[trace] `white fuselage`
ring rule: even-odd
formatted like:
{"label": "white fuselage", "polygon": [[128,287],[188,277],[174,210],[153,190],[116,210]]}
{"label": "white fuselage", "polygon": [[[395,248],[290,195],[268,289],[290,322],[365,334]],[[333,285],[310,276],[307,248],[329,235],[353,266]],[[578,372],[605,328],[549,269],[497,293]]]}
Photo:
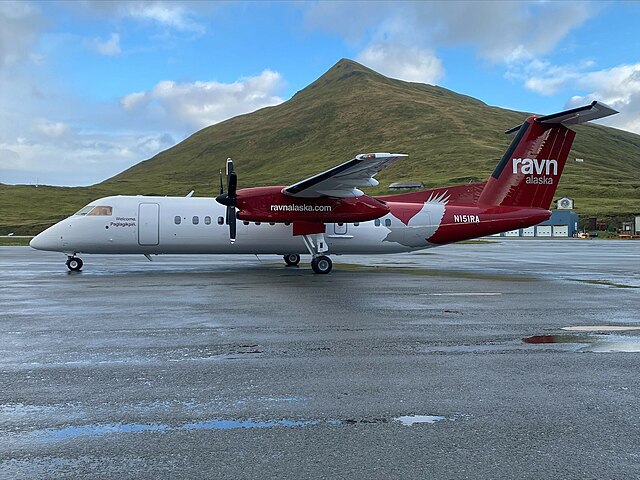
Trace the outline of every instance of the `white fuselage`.
{"label": "white fuselage", "polygon": [[[225,208],[212,198],[180,197],[114,196],[93,201],[90,205],[112,207],[109,215],[94,214],[74,215],[59,222],[35,237],[30,245],[37,249],[63,252],[68,255],[82,253],[139,254],[276,254],[309,253],[301,236],[292,236],[292,224],[237,221],[237,239],[233,245],[229,239],[229,227],[224,222]],[[407,227],[395,217],[390,214],[375,221],[356,223],[326,224],[325,240],[330,253],[339,254],[398,253],[434,246],[425,241],[422,245],[409,246],[393,241],[385,241],[392,230],[403,230]],[[439,221],[441,214],[437,214],[435,220]],[[437,223],[431,226],[437,230]]]}

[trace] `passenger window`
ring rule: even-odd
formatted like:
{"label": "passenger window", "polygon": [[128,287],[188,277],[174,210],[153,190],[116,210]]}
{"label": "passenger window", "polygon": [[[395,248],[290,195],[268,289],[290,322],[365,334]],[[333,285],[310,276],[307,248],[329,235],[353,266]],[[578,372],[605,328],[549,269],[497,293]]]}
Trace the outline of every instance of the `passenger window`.
{"label": "passenger window", "polygon": [[380,219],[375,219],[374,224],[377,227],[381,225],[381,223]]}
{"label": "passenger window", "polygon": [[174,223],[177,225],[181,224],[181,216],[175,216],[174,219]]}
{"label": "passenger window", "polygon": [[192,221],[192,222],[194,225],[198,225],[199,223],[199,217],[197,216],[193,216]]}
{"label": "passenger window", "polygon": [[358,222],[354,222],[354,224],[352,224],[356,227],[359,226],[360,223]]}
{"label": "passenger window", "polygon": [[262,223],[260,222],[255,222],[255,225],[259,225]]}
{"label": "passenger window", "polygon": [[245,225],[249,225],[250,222],[248,221],[243,221],[244,226]]}
{"label": "passenger window", "polygon": [[390,227],[391,225],[391,219],[385,219],[385,226]]}
{"label": "passenger window", "polygon": [[219,216],[217,220],[217,222],[219,225],[223,225],[224,223],[224,218],[221,216]]}
{"label": "passenger window", "polygon": [[110,206],[95,206],[92,210],[87,213],[86,215],[91,216],[111,216],[112,214],[112,207]]}
{"label": "passenger window", "polygon": [[269,225],[274,226],[275,224],[275,222],[269,222]]}
{"label": "passenger window", "polygon": [[345,224],[343,222],[339,222],[338,225],[338,226],[342,226]]}
{"label": "passenger window", "polygon": [[211,217],[209,216],[205,216],[204,218],[204,222],[206,225],[210,225],[211,223]]}

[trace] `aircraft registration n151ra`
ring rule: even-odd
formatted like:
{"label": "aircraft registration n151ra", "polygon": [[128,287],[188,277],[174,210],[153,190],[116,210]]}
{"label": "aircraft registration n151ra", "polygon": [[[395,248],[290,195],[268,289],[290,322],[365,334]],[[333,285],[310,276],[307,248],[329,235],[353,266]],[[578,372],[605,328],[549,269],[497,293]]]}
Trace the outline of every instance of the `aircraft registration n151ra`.
{"label": "aircraft registration n151ra", "polygon": [[310,253],[313,272],[327,274],[333,269],[330,254],[381,254],[413,251],[535,225],[549,218],[551,214],[549,209],[575,135],[568,127],[618,113],[604,104],[594,102],[589,105],[546,116],[531,116],[521,125],[507,131],[516,135],[488,181],[395,195],[371,197],[358,188],[378,185],[373,176],[407,155],[387,153],[361,154],[343,164],[292,185],[237,189],[237,177],[232,161],[227,159],[227,189],[216,198],[139,196],[114,196],[98,199],[68,218],[52,226],[33,238],[30,244],[34,249],[58,251],[67,255],[67,267],[75,272],[84,266],[78,253],[121,254],[144,254],[148,259],[157,254],[282,254],[287,265],[298,265],[301,254]]}

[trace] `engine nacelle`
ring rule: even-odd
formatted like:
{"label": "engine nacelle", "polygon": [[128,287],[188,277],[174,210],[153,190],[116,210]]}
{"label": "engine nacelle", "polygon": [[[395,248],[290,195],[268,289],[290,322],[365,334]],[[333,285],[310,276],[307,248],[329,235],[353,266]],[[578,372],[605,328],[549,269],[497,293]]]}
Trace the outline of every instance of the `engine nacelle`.
{"label": "engine nacelle", "polygon": [[365,195],[349,198],[333,198],[329,197],[313,198],[299,198],[283,194],[281,186],[275,187],[257,187],[238,190],[236,205],[239,211],[236,217],[242,220],[265,222],[320,222],[325,223],[369,221],[386,215],[390,210],[385,203]]}

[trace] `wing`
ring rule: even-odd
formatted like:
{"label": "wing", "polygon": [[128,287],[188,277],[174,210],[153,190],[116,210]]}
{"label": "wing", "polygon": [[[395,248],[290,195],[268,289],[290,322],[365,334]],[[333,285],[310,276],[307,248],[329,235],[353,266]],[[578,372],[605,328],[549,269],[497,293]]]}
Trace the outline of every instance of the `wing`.
{"label": "wing", "polygon": [[287,187],[282,190],[286,195],[304,198],[315,198],[324,196],[341,198],[350,197],[357,197],[365,194],[356,187],[376,186],[379,182],[373,178],[378,172],[388,167],[401,158],[406,157],[407,154],[375,153],[358,155],[353,159],[324,172],[313,176]]}

